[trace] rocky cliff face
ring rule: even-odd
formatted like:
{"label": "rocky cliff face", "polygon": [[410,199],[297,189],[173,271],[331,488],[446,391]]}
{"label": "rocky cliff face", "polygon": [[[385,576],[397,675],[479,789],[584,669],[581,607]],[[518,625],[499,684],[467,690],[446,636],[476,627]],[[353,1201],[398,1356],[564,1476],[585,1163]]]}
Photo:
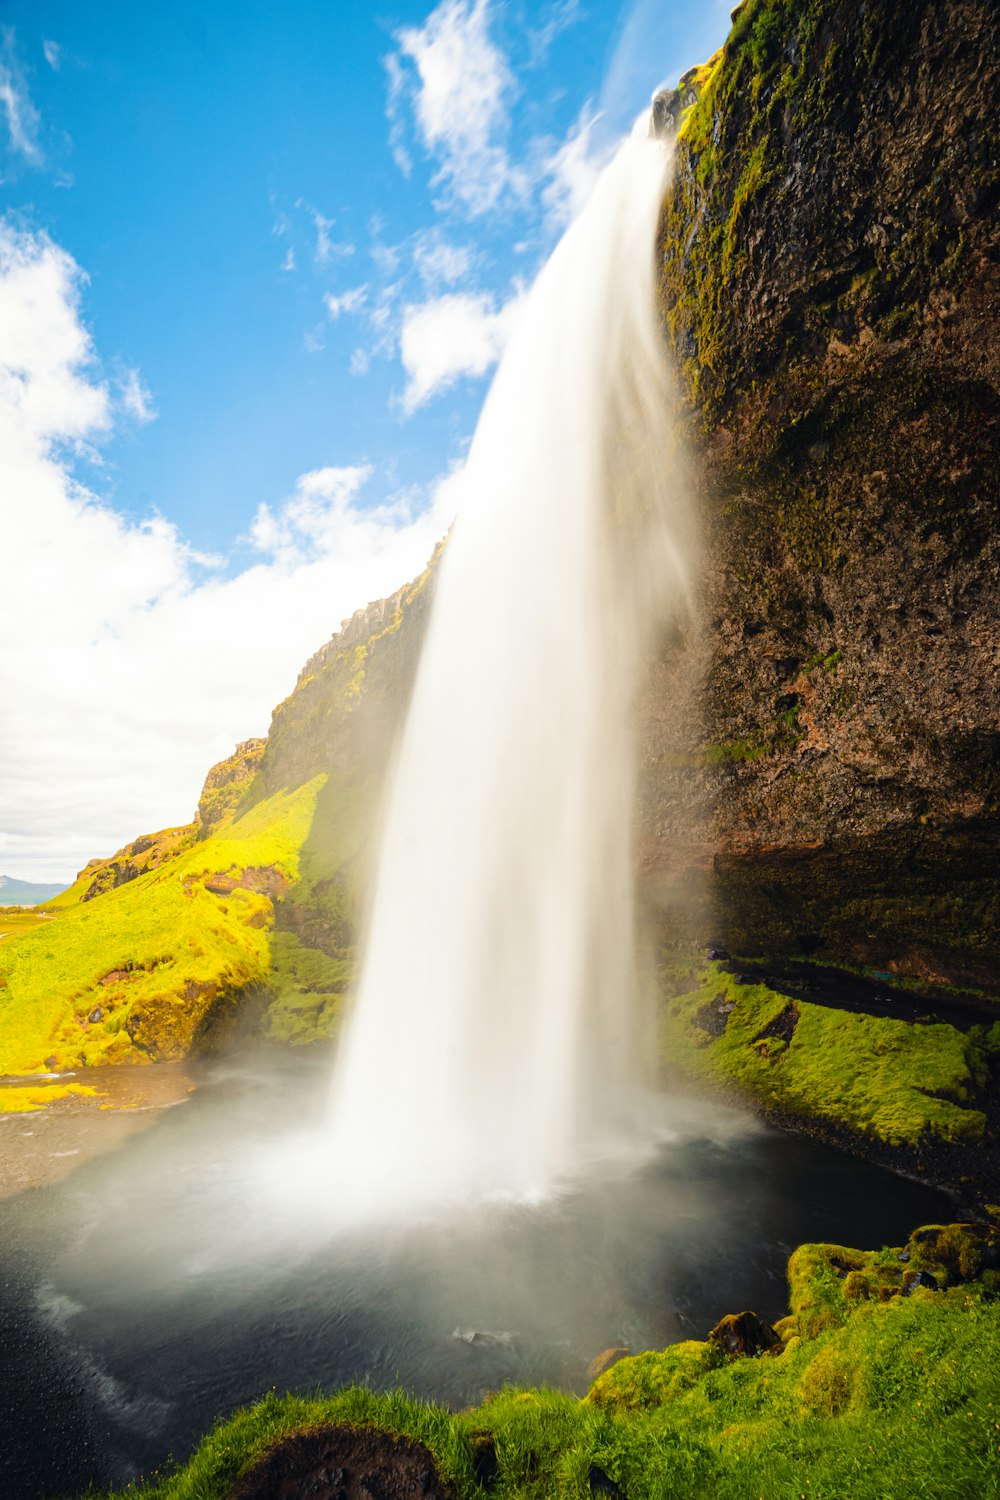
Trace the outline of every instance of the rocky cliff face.
{"label": "rocky cliff face", "polygon": [[[843,0],[747,0],[710,75],[693,78],[699,96],[680,118],[676,179],[664,209],[658,249],[664,323],[684,375],[689,428],[705,521],[707,665],[663,655],[650,690],[641,838],[647,868],[669,864],[670,800],[701,801],[697,829],[719,914],[716,926],[740,951],[791,951],[873,966],[928,982],[996,989],[996,840],[1000,783],[1000,547],[997,528],[1000,416],[1000,13],[990,0],[854,3]],[[659,745],[655,705],[690,670],[702,671],[704,734],[693,781]]]}

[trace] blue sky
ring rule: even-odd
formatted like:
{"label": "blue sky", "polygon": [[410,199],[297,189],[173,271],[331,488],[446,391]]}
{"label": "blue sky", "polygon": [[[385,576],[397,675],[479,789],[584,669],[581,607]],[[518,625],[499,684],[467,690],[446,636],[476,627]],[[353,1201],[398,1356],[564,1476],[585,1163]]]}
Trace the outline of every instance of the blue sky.
{"label": "blue sky", "polygon": [[[460,464],[491,372],[529,285],[611,148],[656,87],[713,52],[728,31],[728,3],[461,0],[427,3],[148,3],[9,0],[0,6],[0,377],[11,400],[7,474],[0,470],[7,542],[0,565],[0,693],[18,706],[0,734],[0,765],[10,796],[0,807],[0,871],[58,878],[152,825],[189,818],[204,770],[239,738],[265,731],[270,707],[291,688],[298,668],[349,612],[415,573],[449,518],[448,477]],[[32,642],[30,671],[12,644]]]}

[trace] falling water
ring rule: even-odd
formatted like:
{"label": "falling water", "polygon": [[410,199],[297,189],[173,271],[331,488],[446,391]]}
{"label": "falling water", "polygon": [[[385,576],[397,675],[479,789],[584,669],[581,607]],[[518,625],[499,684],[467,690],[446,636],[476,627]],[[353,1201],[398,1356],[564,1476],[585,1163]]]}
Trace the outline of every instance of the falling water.
{"label": "falling water", "polygon": [[631,713],[640,664],[665,616],[684,608],[688,519],[670,414],[669,383],[654,298],[654,243],[668,165],[668,148],[648,136],[644,120],[622,145],[532,288],[485,403],[464,470],[464,502],[440,563],[432,614],[389,798],[364,966],[336,1069],[330,1137],[339,1199],[375,1208],[494,1192],[536,1195],[596,1156],[619,1150],[642,1133],[643,1053],[649,1052],[635,958],[631,830],[635,748]]}

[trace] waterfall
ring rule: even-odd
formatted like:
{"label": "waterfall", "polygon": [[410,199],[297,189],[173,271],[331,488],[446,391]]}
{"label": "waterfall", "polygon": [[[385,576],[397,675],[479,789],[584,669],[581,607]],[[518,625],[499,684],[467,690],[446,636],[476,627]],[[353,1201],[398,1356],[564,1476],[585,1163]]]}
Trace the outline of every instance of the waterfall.
{"label": "waterfall", "polygon": [[670,157],[642,122],[621,146],[535,282],[487,396],[464,469],[462,504],[440,564],[428,630],[389,795],[362,971],[335,1068],[329,1143],[336,1188],[348,1203],[390,1207],[489,1193],[539,1194],[596,1156],[619,1150],[643,1132],[643,1062],[650,1049],[635,961],[632,818],[635,747],[633,703],[640,666],[666,616],[685,608],[689,518],[671,415],[669,379],[655,303],[655,235]]}

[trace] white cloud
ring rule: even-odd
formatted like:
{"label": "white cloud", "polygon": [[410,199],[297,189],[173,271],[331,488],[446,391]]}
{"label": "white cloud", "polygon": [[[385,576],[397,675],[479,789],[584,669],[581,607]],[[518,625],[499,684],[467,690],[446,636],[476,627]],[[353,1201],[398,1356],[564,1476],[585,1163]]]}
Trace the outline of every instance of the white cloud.
{"label": "white cloud", "polygon": [[[390,83],[388,107],[393,148],[401,167],[408,173],[411,161],[402,144],[399,116],[402,98],[410,96],[420,138],[426,150],[438,159],[439,166],[435,181],[447,184],[455,198],[472,217],[488,211],[509,196],[524,200],[529,188],[523,173],[512,164],[504,142],[509,124],[509,103],[517,88],[507,58],[489,35],[489,0],[442,0],[422,28],[405,28],[395,35],[400,51],[386,60]],[[416,70],[416,81],[404,62]]]}
{"label": "white cloud", "polygon": [[[285,562],[300,562],[318,550],[332,552],[344,537],[355,540],[357,514],[353,503],[374,472],[370,465],[330,467],[304,473],[297,481],[294,494],[276,512],[265,503],[260,505],[250,531],[250,539],[255,548]],[[373,520],[377,514],[373,511],[365,518]]]}
{"label": "white cloud", "polygon": [[0,28],[0,105],[6,118],[10,149],[35,166],[41,162],[42,156],[38,141],[39,115],[30,98],[24,76],[16,52],[14,30],[9,27]]}
{"label": "white cloud", "polygon": [[433,289],[442,285],[453,286],[468,275],[473,265],[473,252],[466,246],[455,245],[444,238],[438,228],[417,235],[413,244],[413,261],[423,283]]}
{"label": "white cloud", "polygon": [[280,268],[281,272],[288,273],[295,271],[297,266],[295,251],[293,246],[289,246],[284,259]]}
{"label": "white cloud", "polygon": [[542,190],[542,199],[551,227],[561,229],[574,219],[587,201],[601,171],[614,152],[614,143],[606,141],[603,148],[594,146],[593,133],[599,117],[591,114],[589,107],[585,107],[566,139],[544,162],[544,171],[548,180]]}
{"label": "white cloud", "polygon": [[154,420],[157,415],[150,392],[142,381],[138,371],[130,368],[122,381],[120,389],[120,403],[125,412],[142,426]]}
{"label": "white cloud", "polygon": [[316,230],[316,243],[314,251],[314,259],[317,265],[324,266],[328,264],[336,257],[346,257],[355,254],[355,246],[348,242],[334,240],[330,231],[334,228],[335,220],[327,218],[317,210],[309,208]]}
{"label": "white cloud", "polygon": [[421,304],[407,306],[404,310],[400,344],[401,359],[407,375],[407,384],[403,397],[403,409],[410,414],[434,395],[452,385],[462,376],[482,376],[498,361],[521,309],[522,295],[518,293],[498,309],[489,294],[449,294]]}
{"label": "white cloud", "polygon": [[46,63],[53,71],[58,72],[61,65],[61,46],[53,40],[45,39],[43,42],[43,51]]}
{"label": "white cloud", "polygon": [[364,306],[367,300],[368,286],[363,284],[346,290],[339,294],[326,293],[323,300],[331,320],[335,320],[343,315],[358,313]]}
{"label": "white cloud", "polygon": [[552,45],[559,35],[576,24],[582,17],[580,0],[559,0],[542,13],[538,26],[528,29],[526,36],[529,48],[529,67],[539,67],[545,63]]}
{"label": "white cloud", "polygon": [[300,478],[287,502],[259,514],[254,524],[257,559],[231,577],[206,567],[173,525],[159,517],[134,524],[75,481],[73,454],[108,434],[114,409],[79,310],[84,277],[70,256],[42,235],[26,234],[0,221],[0,510],[4,539],[0,564],[0,872],[57,879],[144,831],[190,818],[206,769],[241,739],[266,730],[271,708],[288,692],[303,662],[355,607],[387,594],[420,571],[449,522],[456,494],[452,480],[428,494],[367,508],[361,501],[374,479],[365,465],[317,470]]}

